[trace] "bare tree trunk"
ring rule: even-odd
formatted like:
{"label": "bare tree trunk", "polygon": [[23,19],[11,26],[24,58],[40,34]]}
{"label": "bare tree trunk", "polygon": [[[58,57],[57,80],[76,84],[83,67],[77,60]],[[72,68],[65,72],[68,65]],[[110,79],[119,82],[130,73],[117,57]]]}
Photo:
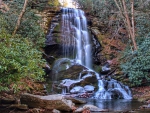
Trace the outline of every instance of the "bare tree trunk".
{"label": "bare tree trunk", "polygon": [[[124,8],[125,18],[126,18],[127,26],[128,27],[128,31],[131,37],[131,39],[133,43],[133,46],[134,46],[134,50],[137,50],[137,45],[136,45],[136,41],[135,41],[135,33],[134,34],[131,26],[131,22],[130,22],[129,16],[127,12],[127,8],[126,8],[126,5],[124,0],[121,1],[123,2],[123,8]],[[134,20],[133,21],[134,22]],[[133,0],[132,0],[133,1]],[[132,3],[133,3],[133,2]],[[132,6],[133,7],[133,6]],[[132,10],[133,10],[133,9]],[[133,15],[132,15],[133,16]],[[133,19],[134,19],[134,18]]]}
{"label": "bare tree trunk", "polygon": [[[134,0],[131,0],[131,9],[132,21],[132,30],[134,41],[135,39],[135,31],[134,18]],[[136,49],[137,49],[137,48],[136,47]]]}
{"label": "bare tree trunk", "polygon": [[125,24],[126,29],[128,30],[129,36],[131,39],[133,44],[134,50],[137,50],[137,47],[135,39],[135,31],[134,27],[135,29],[134,20],[134,0],[131,0],[131,10],[132,20],[130,21],[126,6],[125,1],[126,0],[118,0],[120,1],[115,0],[114,1],[116,5],[119,10],[121,17],[122,17]]}
{"label": "bare tree trunk", "polygon": [[25,0],[23,8],[18,18],[18,20],[16,26],[14,30],[13,35],[15,35],[20,25],[21,21],[26,9],[28,0]]}
{"label": "bare tree trunk", "polygon": [[118,8],[121,14],[121,9],[117,1],[118,0],[114,0],[114,1]]}
{"label": "bare tree trunk", "polygon": [[2,0],[0,0],[0,10],[2,7]]}
{"label": "bare tree trunk", "polygon": [[[121,4],[120,7],[118,2],[116,1],[118,0],[114,0],[114,1],[117,6],[117,7],[119,10],[121,16],[124,20],[124,17],[123,10],[120,9],[123,9]],[[120,0],[119,0],[120,4],[122,3],[120,1]]]}

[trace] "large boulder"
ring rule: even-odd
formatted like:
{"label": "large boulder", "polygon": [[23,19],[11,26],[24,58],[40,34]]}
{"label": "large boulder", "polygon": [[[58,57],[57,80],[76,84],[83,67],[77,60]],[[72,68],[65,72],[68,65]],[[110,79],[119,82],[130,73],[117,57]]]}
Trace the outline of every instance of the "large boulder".
{"label": "large boulder", "polygon": [[[75,94],[89,92],[93,92],[95,87],[97,88],[97,84],[98,80],[97,81],[96,73],[93,72],[89,70],[83,70],[82,72],[78,72],[78,73],[73,72],[73,74],[72,73],[68,73],[68,77],[70,77],[70,78],[70,79],[65,79],[65,77],[59,85],[60,87],[64,89],[64,88],[67,89],[66,92],[63,93],[68,93]],[[74,80],[72,79],[71,79],[72,77],[73,79],[73,75],[75,76]],[[66,74],[62,75],[65,76],[65,75]]]}
{"label": "large boulder", "polygon": [[58,73],[64,71],[65,71],[69,68],[71,67],[72,63],[72,61],[70,59],[66,58],[61,58],[57,59],[54,63],[53,68],[52,70],[55,72],[53,73]]}
{"label": "large boulder", "polygon": [[79,78],[79,74],[85,69],[86,69],[84,66],[80,65],[74,65],[72,66],[66,70],[62,71],[58,73],[58,80],[69,79],[78,79]]}
{"label": "large boulder", "polygon": [[79,85],[83,86],[91,84],[92,85],[97,86],[98,81],[96,77],[96,73],[91,71],[83,71],[81,74],[81,78],[79,79],[82,79],[81,84]]}
{"label": "large boulder", "polygon": [[25,104],[29,106],[27,107],[34,108],[38,108],[51,109],[49,110],[56,109],[62,111],[72,111],[72,107],[74,107],[74,103],[70,100],[65,99],[63,96],[58,94],[54,95],[43,96],[28,94],[29,93],[24,93],[23,95],[22,93],[20,100],[22,104]]}
{"label": "large boulder", "polygon": [[108,112],[110,110],[106,109],[101,109],[96,106],[92,105],[84,105],[83,107],[84,109],[88,109],[92,112]]}
{"label": "large boulder", "polygon": [[[87,104],[82,107],[80,107],[74,111],[76,112],[74,113],[83,113],[83,112],[88,113],[93,112],[97,113],[104,112],[108,112],[110,110],[106,109],[102,109],[97,107],[93,105],[89,105]],[[86,112],[86,111],[87,111],[88,112]]]}
{"label": "large boulder", "polygon": [[70,91],[70,93],[84,93],[85,92],[84,88],[80,86],[75,86],[77,87],[73,87]]}
{"label": "large boulder", "polygon": [[64,96],[65,99],[70,100],[74,103],[77,104],[83,104],[87,103],[87,102],[78,98],[71,97],[70,95],[68,95]]}

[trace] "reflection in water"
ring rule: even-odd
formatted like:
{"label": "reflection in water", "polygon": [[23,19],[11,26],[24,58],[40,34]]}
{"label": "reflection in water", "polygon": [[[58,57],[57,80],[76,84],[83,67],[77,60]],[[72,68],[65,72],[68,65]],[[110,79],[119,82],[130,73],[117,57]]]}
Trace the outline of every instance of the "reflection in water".
{"label": "reflection in water", "polygon": [[109,109],[111,111],[126,111],[138,109],[140,105],[141,106],[143,104],[135,100],[118,99],[114,99],[110,100],[111,99],[107,100],[101,99],[95,99],[91,98],[89,99],[81,99],[88,102],[87,103],[87,104],[91,104],[96,106],[102,109]]}
{"label": "reflection in water", "polygon": [[108,109],[112,111],[125,111],[131,109],[131,100],[102,100],[90,99],[89,104],[93,104],[92,103],[96,106],[103,109]]}

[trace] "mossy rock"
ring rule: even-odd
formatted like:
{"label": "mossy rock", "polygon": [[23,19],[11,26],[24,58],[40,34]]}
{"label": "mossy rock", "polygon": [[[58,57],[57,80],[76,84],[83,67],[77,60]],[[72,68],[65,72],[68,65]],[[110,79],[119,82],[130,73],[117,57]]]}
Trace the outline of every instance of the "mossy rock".
{"label": "mossy rock", "polygon": [[98,27],[92,27],[91,30],[92,32],[96,37],[102,46],[103,46],[103,41],[105,37],[105,35],[104,35],[99,31]]}
{"label": "mossy rock", "polygon": [[60,33],[61,31],[61,27],[59,23],[57,24],[56,24],[55,28],[54,28],[52,33]]}
{"label": "mossy rock", "polygon": [[74,65],[72,66],[68,69],[60,72],[58,74],[58,80],[69,79],[78,79],[79,75],[85,68],[84,66],[78,65]]}
{"label": "mossy rock", "polygon": [[61,33],[53,33],[53,37],[61,37]]}
{"label": "mossy rock", "polygon": [[60,44],[61,42],[61,41],[60,37],[55,37],[55,39],[54,39],[56,43]]}
{"label": "mossy rock", "polygon": [[57,71],[58,73],[64,71],[65,71],[70,67],[72,63],[70,59],[66,58],[61,58],[57,59],[54,63],[53,67],[53,71]]}
{"label": "mossy rock", "polygon": [[93,69],[98,73],[102,71],[102,66],[96,65],[95,66],[94,64]]}

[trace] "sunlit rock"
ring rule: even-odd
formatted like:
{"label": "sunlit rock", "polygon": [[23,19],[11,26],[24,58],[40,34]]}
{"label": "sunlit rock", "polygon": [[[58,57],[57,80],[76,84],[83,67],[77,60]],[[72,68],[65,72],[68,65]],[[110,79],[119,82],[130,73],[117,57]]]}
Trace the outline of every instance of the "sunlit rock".
{"label": "sunlit rock", "polygon": [[71,68],[72,63],[73,64],[71,60],[67,58],[61,58],[57,60],[54,62],[54,65],[52,70],[56,72],[56,73],[60,73],[59,72],[67,70],[70,66]]}
{"label": "sunlit rock", "polygon": [[65,95],[64,98],[68,100],[71,100],[73,103],[78,104],[83,104],[87,103],[87,102],[78,98],[72,97],[71,96],[73,95]]}
{"label": "sunlit rock", "polygon": [[84,90],[88,92],[90,92],[94,91],[94,89],[95,87],[91,85],[86,85],[85,87],[84,85]]}
{"label": "sunlit rock", "polygon": [[84,109],[88,109],[92,112],[108,112],[110,110],[106,109],[101,109],[93,105],[84,105],[83,107]]}
{"label": "sunlit rock", "polygon": [[[71,88],[75,85],[80,83],[82,81],[80,80],[75,80],[67,79],[63,80],[60,84],[60,87],[65,88],[63,89],[68,91],[63,91],[63,93],[65,93],[69,92]],[[77,90],[79,90],[78,88]]]}
{"label": "sunlit rock", "polygon": [[80,73],[85,69],[86,69],[84,66],[80,65],[74,65],[70,67],[66,70],[62,71],[58,73],[58,79],[56,80],[69,79],[78,79]]}
{"label": "sunlit rock", "polygon": [[70,93],[84,93],[85,91],[85,89],[84,88],[80,86],[75,86],[77,87],[72,87],[74,88],[70,90]]}
{"label": "sunlit rock", "polygon": [[75,109],[75,113],[80,113],[86,111],[84,110],[88,110],[92,112],[108,112],[110,110],[106,109],[101,109],[93,105],[84,105],[81,109],[81,107],[76,110]]}
{"label": "sunlit rock", "polygon": [[26,104],[27,105],[31,108],[38,108],[51,109],[49,110],[53,109],[57,109],[61,111],[72,111],[72,108],[74,105],[71,100],[67,100],[61,95],[56,95],[58,94],[54,95],[42,96],[29,94],[27,93],[24,94],[23,93],[20,99],[22,104]]}
{"label": "sunlit rock", "polygon": [[61,113],[59,110],[53,109],[52,113]]}

